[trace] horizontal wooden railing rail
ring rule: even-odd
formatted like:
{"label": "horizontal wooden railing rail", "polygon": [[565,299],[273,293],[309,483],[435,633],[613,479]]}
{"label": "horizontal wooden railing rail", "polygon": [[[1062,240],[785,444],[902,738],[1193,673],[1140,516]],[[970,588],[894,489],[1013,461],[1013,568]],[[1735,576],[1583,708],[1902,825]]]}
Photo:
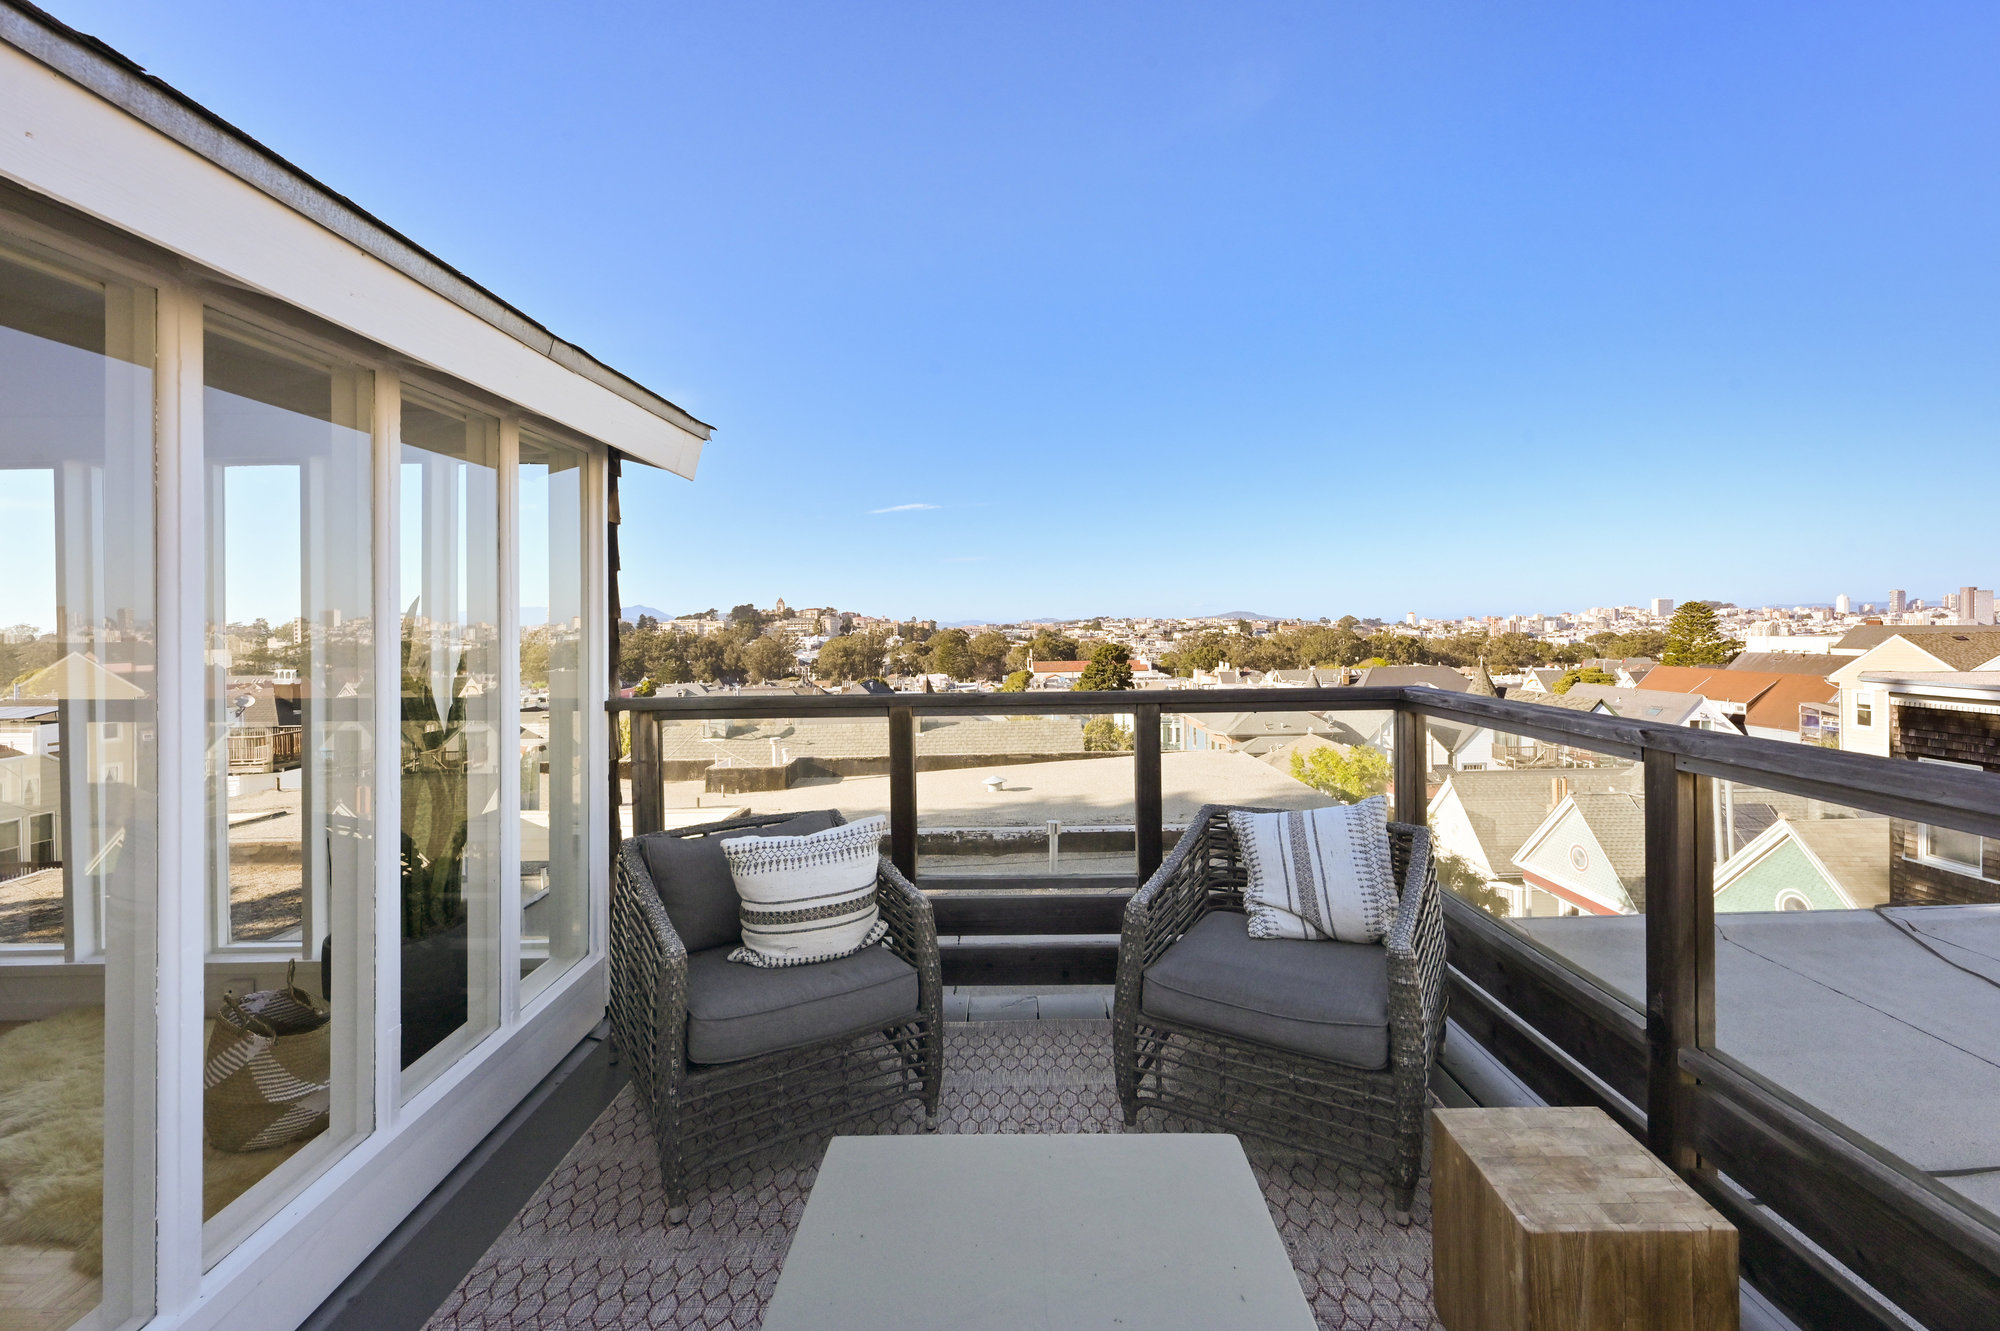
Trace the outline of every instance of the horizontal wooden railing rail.
{"label": "horizontal wooden railing rail", "polygon": [[[1837,1126],[1715,1048],[1712,782],[1719,779],[2000,839],[2000,775],[1418,687],[795,695],[759,693],[615,700],[610,709],[630,716],[635,832],[657,830],[664,821],[660,723],[666,720],[883,718],[888,734],[891,858],[933,899],[949,983],[1107,983],[1124,902],[1162,857],[1161,715],[1293,712],[1390,714],[1397,817],[1422,821],[1427,788],[1427,718],[1639,762],[1645,798],[1645,1003],[1606,988],[1533,940],[1454,897],[1447,898],[1453,1018],[1548,1100],[1601,1105],[1717,1203],[1744,1232],[1744,1271],[1805,1325],[1878,1326],[1896,1321],[1884,1299],[1939,1331],[2000,1325],[2000,1230],[1949,1189]],[[917,872],[917,718],[925,715],[1132,715],[1136,878],[1006,878]],[[1920,1261],[1909,1256],[1918,1241],[1932,1246]]]}

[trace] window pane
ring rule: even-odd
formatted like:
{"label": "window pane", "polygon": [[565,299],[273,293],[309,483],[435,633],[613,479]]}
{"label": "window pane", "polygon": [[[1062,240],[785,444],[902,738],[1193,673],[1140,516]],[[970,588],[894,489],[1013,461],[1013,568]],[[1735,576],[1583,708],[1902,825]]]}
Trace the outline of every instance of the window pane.
{"label": "window pane", "polygon": [[549,982],[586,953],[588,946],[588,880],[586,858],[586,785],[583,758],[585,728],[583,664],[584,634],[583,483],[586,455],[580,450],[524,433],[520,446],[519,527],[520,810],[523,974],[536,977],[525,987],[531,991]]}
{"label": "window pane", "polygon": [[1925,857],[1963,868],[1975,877],[1982,874],[1982,838],[1978,835],[1938,826],[1929,826],[1924,829],[1925,837]]}
{"label": "window pane", "polygon": [[505,701],[499,693],[498,429],[491,419],[408,393],[402,405],[401,525],[402,813],[402,1062],[408,1094],[498,1024],[498,922],[501,830],[499,768]]}
{"label": "window pane", "polygon": [[135,1281],[137,1215],[151,1210],[150,1188],[133,1161],[149,1159],[152,1124],[134,1121],[138,1070],[151,1060],[137,1042],[153,1007],[152,929],[156,888],[156,687],[154,663],[152,294],[83,277],[24,254],[0,253],[0,563],[0,686],[0,818],[11,852],[0,873],[0,986],[0,1188],[0,1324],[64,1327],[102,1302],[107,1325],[150,1307],[149,1292]]}
{"label": "window pane", "polygon": [[[302,1082],[328,1085],[295,1108],[267,1102],[253,1083],[221,1083],[207,1093],[205,1218],[213,1218],[267,1175],[281,1171],[262,1196],[279,1199],[367,1127],[360,1048],[366,1043],[362,1003],[365,906],[373,896],[373,820],[372,379],[365,371],[319,363],[253,330],[210,316],[204,347],[204,452],[207,470],[210,946],[240,952],[209,961],[207,1054],[212,1063],[226,1060],[242,1037],[226,992],[258,1009],[285,991],[288,961],[307,1005],[328,1011],[326,1030],[281,1033],[284,1066]],[[209,1235],[211,1251],[229,1245],[258,1215],[239,1207],[220,1219]]]}

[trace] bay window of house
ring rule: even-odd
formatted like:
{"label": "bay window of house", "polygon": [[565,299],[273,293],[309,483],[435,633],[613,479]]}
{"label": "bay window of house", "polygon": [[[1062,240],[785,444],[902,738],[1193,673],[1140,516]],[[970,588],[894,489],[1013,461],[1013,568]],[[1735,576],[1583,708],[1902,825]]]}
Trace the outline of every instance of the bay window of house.
{"label": "bay window of house", "polygon": [[504,732],[514,708],[501,692],[500,455],[498,421],[440,396],[405,386],[401,406],[399,574],[401,700],[401,1059],[405,1097],[428,1082],[499,1025],[501,992],[499,983],[502,852],[501,762],[514,762],[519,748]]}
{"label": "bay window of house", "polygon": [[0,827],[10,828],[0,872],[0,1264],[0,1325],[67,1327],[100,1306],[102,1323],[113,1326],[150,1309],[152,1244],[151,1081],[158,812],[154,584],[154,292],[23,243],[0,242],[0,568]]}
{"label": "bay window of house", "polygon": [[[314,353],[273,333],[210,311],[202,349],[207,585],[208,975],[204,1048],[212,1082],[204,1099],[204,1211],[210,1254],[223,1250],[369,1127],[370,977],[365,954],[375,884],[374,821],[373,402],[371,373]],[[272,1032],[278,1042],[235,1079],[215,1077]]]}
{"label": "bay window of house", "polygon": [[521,711],[519,728],[520,801],[521,963],[524,998],[544,988],[587,953],[589,930],[584,743],[587,732],[584,679],[586,583],[584,512],[587,454],[580,449],[525,429],[520,436],[516,518],[518,656]]}

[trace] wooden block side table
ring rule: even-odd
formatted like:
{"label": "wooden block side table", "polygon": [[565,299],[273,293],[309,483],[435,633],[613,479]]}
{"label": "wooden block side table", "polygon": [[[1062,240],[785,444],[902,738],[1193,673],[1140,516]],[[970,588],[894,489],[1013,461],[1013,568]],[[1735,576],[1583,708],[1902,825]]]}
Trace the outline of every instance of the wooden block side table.
{"label": "wooden block side table", "polygon": [[1740,1326],[1737,1230],[1652,1154],[1596,1108],[1433,1109],[1433,1274],[1436,1315],[1450,1331],[1735,1331]]}

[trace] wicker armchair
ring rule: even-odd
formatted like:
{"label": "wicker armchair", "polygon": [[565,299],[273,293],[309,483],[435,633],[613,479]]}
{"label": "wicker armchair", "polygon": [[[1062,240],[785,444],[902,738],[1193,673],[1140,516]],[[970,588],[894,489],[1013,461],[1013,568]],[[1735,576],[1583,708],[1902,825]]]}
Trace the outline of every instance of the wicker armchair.
{"label": "wicker armchair", "polygon": [[[1443,1032],[1445,936],[1430,835],[1423,827],[1390,824],[1393,864],[1402,889],[1400,910],[1386,938],[1386,1042],[1379,1027],[1369,1031],[1375,1052],[1354,1062],[1377,1064],[1386,1045],[1386,1065],[1359,1066],[1161,1016],[1146,1003],[1145,973],[1212,911],[1242,911],[1246,871],[1224,806],[1205,806],[1159,869],[1130,901],[1123,920],[1114,1011],[1114,1062],[1126,1124],[1135,1125],[1140,1108],[1150,1105],[1191,1119],[1356,1164],[1385,1170],[1393,1187],[1393,1218],[1407,1224],[1422,1161],[1430,1069]],[[1249,947],[1345,947],[1339,944],[1258,942]],[[1266,982],[1252,970],[1238,981],[1253,988]],[[1360,956],[1381,971],[1380,960]]]}
{"label": "wicker armchair", "polygon": [[[931,905],[884,857],[878,871],[878,907],[890,930],[882,945],[916,971],[917,1000],[909,1015],[832,1032],[810,1041],[707,1063],[689,1061],[690,955],[663,905],[639,837],[621,844],[612,895],[610,1008],[615,1042],[656,1136],[669,1207],[684,1206],[693,1173],[729,1162],[775,1142],[804,1137],[909,1098],[920,1099],[934,1126],[942,1075],[940,963]],[[724,974],[734,987],[793,982],[841,962],[767,970],[735,965],[720,973],[706,952],[695,954],[696,976]],[[699,838],[759,833],[791,816],[741,818],[651,835]]]}

